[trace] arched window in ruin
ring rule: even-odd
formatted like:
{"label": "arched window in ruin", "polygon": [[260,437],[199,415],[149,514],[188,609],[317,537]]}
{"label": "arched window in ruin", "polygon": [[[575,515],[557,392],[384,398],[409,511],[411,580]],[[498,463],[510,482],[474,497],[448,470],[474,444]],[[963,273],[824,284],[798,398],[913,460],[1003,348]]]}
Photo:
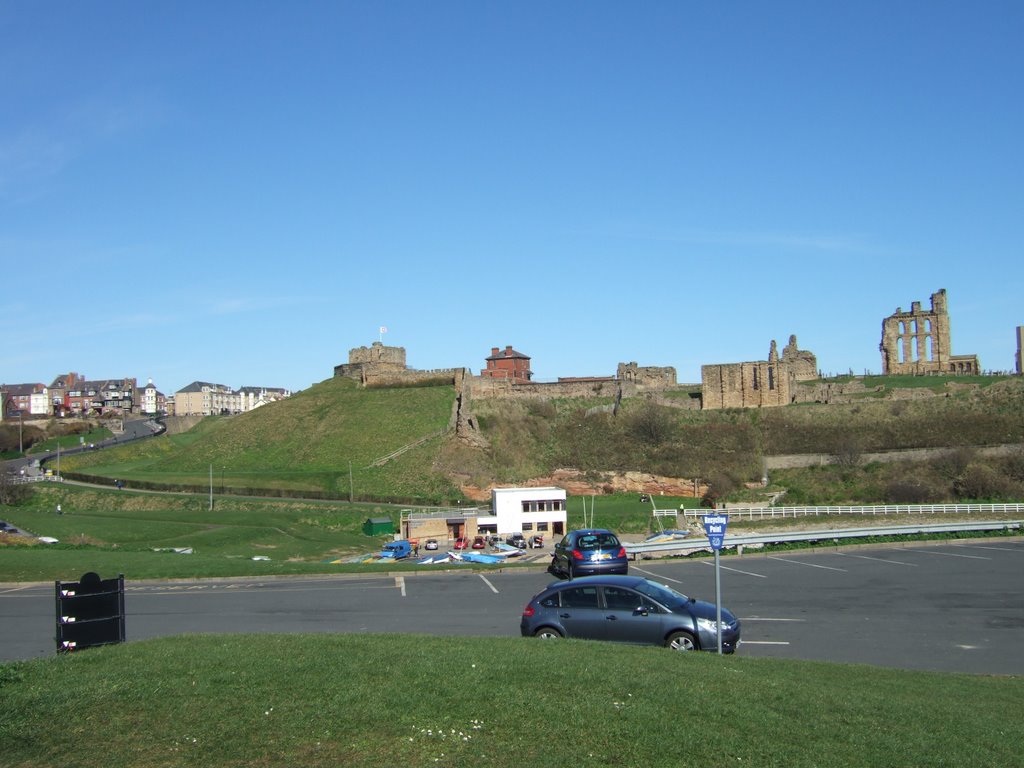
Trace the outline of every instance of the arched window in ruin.
{"label": "arched window in ruin", "polygon": [[920,352],[918,342],[919,342],[918,338],[915,336],[911,338],[911,361],[916,362],[920,360]]}
{"label": "arched window in ruin", "polygon": [[774,368],[769,365],[768,372],[769,386],[769,390],[772,391],[775,389]]}
{"label": "arched window in ruin", "polygon": [[924,340],[925,342],[925,351],[926,359],[930,361],[934,360],[933,339],[931,335],[927,335]]}
{"label": "arched window in ruin", "polygon": [[896,340],[897,362],[901,364],[906,362],[905,357],[905,352],[904,339],[902,335],[899,335]]}

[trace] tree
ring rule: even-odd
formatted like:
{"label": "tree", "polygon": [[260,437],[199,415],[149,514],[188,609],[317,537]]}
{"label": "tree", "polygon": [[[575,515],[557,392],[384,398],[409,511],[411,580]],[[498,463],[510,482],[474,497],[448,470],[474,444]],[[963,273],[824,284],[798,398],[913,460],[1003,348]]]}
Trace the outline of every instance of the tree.
{"label": "tree", "polygon": [[29,485],[25,483],[18,482],[17,478],[6,471],[0,471],[0,504],[5,505],[15,505],[27,499],[31,494],[31,489]]}

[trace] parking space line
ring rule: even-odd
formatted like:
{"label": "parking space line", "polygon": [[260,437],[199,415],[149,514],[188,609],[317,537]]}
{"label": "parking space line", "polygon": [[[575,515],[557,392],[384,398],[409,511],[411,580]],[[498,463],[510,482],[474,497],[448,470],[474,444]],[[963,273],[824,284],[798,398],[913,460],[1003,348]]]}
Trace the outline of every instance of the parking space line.
{"label": "parking space line", "polygon": [[764,617],[753,617],[741,617],[742,622],[755,621],[778,622],[804,622],[807,620],[800,618],[786,618]]}
{"label": "parking space line", "polygon": [[1016,552],[1018,553],[1022,551],[1020,548],[1008,547],[999,547],[976,545],[955,544],[950,546],[962,548],[1001,551]]}
{"label": "parking space line", "polygon": [[882,558],[860,555],[855,555],[841,552],[835,553],[845,557],[851,557],[887,563],[895,564],[912,567],[917,567],[918,564],[913,563],[909,563]]}
{"label": "parking space line", "polygon": [[930,554],[946,556],[972,559],[991,560],[991,558],[983,556],[959,554],[928,550],[906,549],[903,551],[915,552],[925,554]]}
{"label": "parking space line", "polygon": [[776,560],[790,563],[803,565],[809,567],[838,571],[842,572],[846,572],[846,569],[827,566],[779,557],[774,557],[770,556],[768,559]]}
{"label": "parking space line", "polygon": [[[723,570],[741,574],[751,576],[762,578],[767,578],[766,575],[746,571],[734,568],[728,566],[720,565],[720,569]],[[714,562],[710,562],[706,560],[701,560],[702,563],[708,566],[714,567]]]}
{"label": "parking space line", "polygon": [[495,587],[483,574],[479,574],[480,577],[484,582],[492,591],[493,593],[498,594],[499,592]]}
{"label": "parking space line", "polygon": [[742,639],[740,641],[740,646],[751,645],[772,645],[777,646],[790,645],[790,641],[757,641]]}
{"label": "parking space line", "polygon": [[676,579],[654,572],[633,566],[629,569],[632,571],[637,571],[641,573],[644,573],[655,578],[680,584],[684,583],[682,580]]}

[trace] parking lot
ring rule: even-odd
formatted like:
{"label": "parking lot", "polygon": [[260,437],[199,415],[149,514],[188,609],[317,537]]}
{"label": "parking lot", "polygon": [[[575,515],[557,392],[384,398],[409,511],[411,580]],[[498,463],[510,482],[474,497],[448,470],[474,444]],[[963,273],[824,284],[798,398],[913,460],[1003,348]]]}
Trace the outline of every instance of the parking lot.
{"label": "parking lot", "polygon": [[[1024,646],[1024,541],[1018,538],[939,544],[909,543],[903,546],[722,557],[722,602],[744,622],[739,656],[818,660],[986,674],[1024,674],[1024,660],[1018,650]],[[438,571],[337,576],[141,584],[128,581],[126,603],[128,641],[189,632],[396,632],[447,635],[518,636],[519,614],[529,598],[553,579],[542,569],[543,558],[535,568],[495,570],[477,573]],[[52,585],[0,585],[0,659],[7,660],[53,655],[54,607]],[[631,573],[648,576],[689,595],[713,601],[715,593],[715,571],[712,559],[641,560],[631,564]]]}

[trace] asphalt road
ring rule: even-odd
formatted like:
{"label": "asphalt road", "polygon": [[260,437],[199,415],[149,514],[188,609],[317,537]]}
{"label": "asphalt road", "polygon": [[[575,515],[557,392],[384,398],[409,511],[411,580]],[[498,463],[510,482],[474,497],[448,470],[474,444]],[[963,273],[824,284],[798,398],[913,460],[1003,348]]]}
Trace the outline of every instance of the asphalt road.
{"label": "asphalt road", "polygon": [[[722,600],[743,622],[742,656],[835,661],[901,668],[989,674],[1024,675],[1024,540],[989,539],[984,541],[935,545],[916,543],[884,548],[844,548],[828,551],[721,558]],[[126,583],[127,641],[184,633],[345,632],[424,633],[434,635],[518,636],[519,615],[528,598],[553,579],[546,573],[534,569],[483,574],[429,572],[402,577],[379,575],[156,583]],[[0,660],[30,659],[55,654],[55,586],[49,585],[0,585]],[[713,560],[651,561],[632,563],[631,572],[652,577],[690,595],[714,601],[715,573]]]}

